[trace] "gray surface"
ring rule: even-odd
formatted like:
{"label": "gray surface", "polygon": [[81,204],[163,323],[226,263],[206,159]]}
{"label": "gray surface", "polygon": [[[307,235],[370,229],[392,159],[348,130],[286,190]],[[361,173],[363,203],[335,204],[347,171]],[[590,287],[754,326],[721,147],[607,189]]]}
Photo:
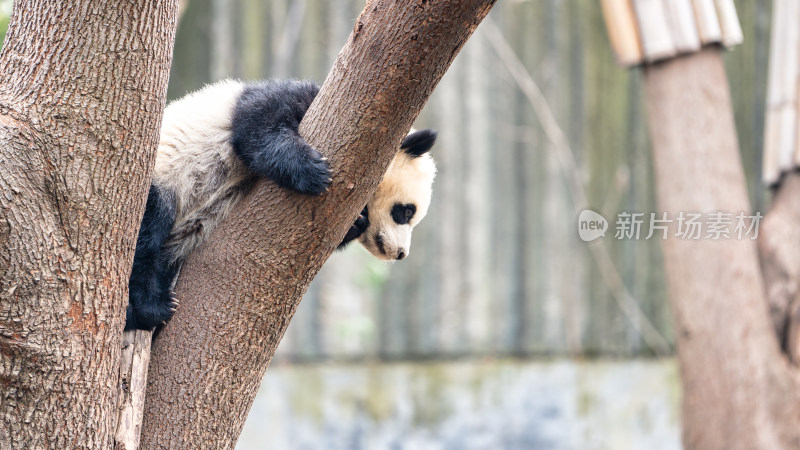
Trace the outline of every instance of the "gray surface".
{"label": "gray surface", "polygon": [[678,376],[674,360],[577,363],[565,360],[549,362],[492,361],[488,360],[429,364],[324,365],[276,366],[269,369],[237,447],[241,450],[262,449],[501,449],[680,449]]}

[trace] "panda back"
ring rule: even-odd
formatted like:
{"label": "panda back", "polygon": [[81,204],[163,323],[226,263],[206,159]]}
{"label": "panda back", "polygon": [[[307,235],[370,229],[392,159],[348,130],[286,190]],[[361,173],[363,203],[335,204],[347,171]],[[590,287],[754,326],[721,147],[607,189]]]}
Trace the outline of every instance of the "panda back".
{"label": "panda back", "polygon": [[243,85],[240,81],[226,80],[208,86],[168,105],[165,110],[153,179],[158,186],[175,192],[179,216],[206,199],[223,184],[247,174],[233,153],[230,143],[231,119],[236,102],[243,89]]}
{"label": "panda back", "polygon": [[152,184],[174,193],[176,212],[175,225],[165,246],[175,261],[183,258],[202,242],[241,197],[242,184],[250,175],[234,152],[230,143],[231,131],[231,120],[236,103],[244,88],[244,83],[234,80],[225,80],[205,87],[169,104],[165,109]]}

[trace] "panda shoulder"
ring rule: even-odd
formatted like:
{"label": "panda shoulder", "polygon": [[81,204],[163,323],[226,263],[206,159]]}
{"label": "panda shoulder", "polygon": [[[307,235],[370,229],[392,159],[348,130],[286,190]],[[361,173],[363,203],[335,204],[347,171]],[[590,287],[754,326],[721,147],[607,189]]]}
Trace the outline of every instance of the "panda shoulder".
{"label": "panda shoulder", "polygon": [[221,113],[231,114],[237,100],[241,95],[245,87],[245,83],[239,80],[227,79],[212,84],[208,84],[199,90],[189,93],[183,97],[168,104],[164,114],[164,123],[180,120],[180,118],[189,118],[203,122],[203,116],[217,116]]}
{"label": "panda shoulder", "polygon": [[183,141],[187,133],[197,140],[201,140],[207,137],[212,137],[218,133],[225,132],[230,128],[231,118],[238,99],[246,86],[243,82],[236,80],[224,80],[216,83],[207,85],[201,89],[168,104],[164,112],[161,130],[161,142],[165,143],[173,138]]}

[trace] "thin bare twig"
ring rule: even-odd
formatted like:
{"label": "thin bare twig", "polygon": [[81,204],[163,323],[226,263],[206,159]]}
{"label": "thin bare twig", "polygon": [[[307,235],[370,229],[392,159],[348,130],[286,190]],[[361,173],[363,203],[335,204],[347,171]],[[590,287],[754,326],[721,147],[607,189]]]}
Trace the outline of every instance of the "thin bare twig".
{"label": "thin bare twig", "polygon": [[[532,77],[492,19],[487,17],[478,32],[486,38],[532,106],[545,134],[552,144],[556,155],[567,182],[568,190],[577,214],[588,206],[586,190],[581,179],[577,163],[565,133],[559,125],[545,97]],[[642,311],[638,303],[629,292],[617,270],[603,241],[597,241],[587,246],[600,271],[601,277],[610,290],[617,304],[648,347],[658,356],[671,355],[671,348],[669,343]]]}

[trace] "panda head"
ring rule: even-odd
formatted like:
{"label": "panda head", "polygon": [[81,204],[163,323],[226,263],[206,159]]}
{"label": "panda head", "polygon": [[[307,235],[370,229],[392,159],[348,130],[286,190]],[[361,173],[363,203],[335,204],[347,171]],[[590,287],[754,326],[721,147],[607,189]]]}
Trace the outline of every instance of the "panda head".
{"label": "panda head", "polygon": [[368,221],[368,228],[358,237],[363,246],[378,258],[386,260],[400,260],[409,255],[412,230],[426,215],[431,201],[433,181],[436,173],[434,161],[429,152],[436,139],[437,134],[434,130],[426,129],[417,131],[412,130],[402,142],[399,150],[391,162],[375,193],[366,206],[363,213]]}

